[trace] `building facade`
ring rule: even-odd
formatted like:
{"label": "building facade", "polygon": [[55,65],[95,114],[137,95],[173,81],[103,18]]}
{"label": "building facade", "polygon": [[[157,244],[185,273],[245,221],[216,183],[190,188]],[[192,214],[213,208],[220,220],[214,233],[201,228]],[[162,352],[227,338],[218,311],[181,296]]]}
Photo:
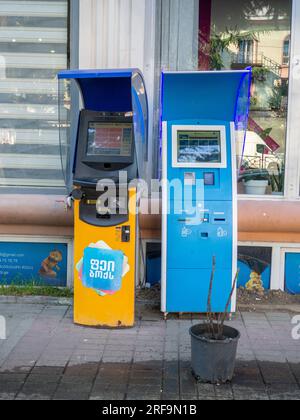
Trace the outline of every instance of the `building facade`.
{"label": "building facade", "polygon": [[[300,7],[300,0],[233,1],[211,0],[94,0],[20,1],[0,0],[0,249],[0,274],[4,283],[10,268],[22,267],[22,258],[6,252],[8,244],[25,244],[24,256],[31,252],[33,244],[50,243],[50,250],[65,244],[67,258],[72,261],[73,222],[71,212],[66,209],[64,200],[66,193],[61,163],[58,130],[57,84],[56,75],[59,70],[67,68],[117,68],[138,67],[143,71],[147,85],[150,107],[147,179],[160,177],[161,159],[159,121],[160,70],[178,70],[239,69],[251,65],[254,74],[251,92],[251,110],[247,139],[238,186],[239,196],[239,260],[241,271],[241,284],[245,283],[253,272],[261,277],[266,288],[280,289],[300,293]],[[156,216],[141,217],[142,236],[144,243],[160,241],[160,218]],[[71,285],[72,277],[69,271],[67,280]],[[241,148],[237,145],[238,155]]]}

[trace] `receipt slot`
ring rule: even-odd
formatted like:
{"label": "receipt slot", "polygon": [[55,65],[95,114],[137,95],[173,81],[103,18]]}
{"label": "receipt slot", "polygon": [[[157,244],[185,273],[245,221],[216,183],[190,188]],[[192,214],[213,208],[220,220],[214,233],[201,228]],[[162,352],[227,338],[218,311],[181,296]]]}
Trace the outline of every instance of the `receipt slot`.
{"label": "receipt slot", "polygon": [[[167,72],[162,74],[162,153],[164,182],[163,195],[162,291],[162,313],[207,313],[207,304],[213,257],[216,257],[216,269],[212,300],[212,310],[217,313],[224,312],[237,270],[237,169],[239,164],[236,150],[239,136],[245,139],[249,107],[249,95],[251,79],[251,68],[243,71],[199,72]],[[170,189],[170,182],[179,181],[185,193],[181,197],[175,196]],[[236,311],[236,292],[232,299],[230,311]],[[196,212],[191,216],[193,208]],[[202,200],[197,200],[200,195]]]}
{"label": "receipt slot", "polygon": [[[133,326],[135,319],[135,290],[137,233],[136,188],[131,186],[133,181],[143,176],[144,165],[147,153],[148,111],[147,97],[143,78],[139,70],[119,70],[111,71],[64,71],[59,74],[59,97],[65,103],[60,108],[60,123],[62,159],[67,175],[69,166],[72,172],[71,183],[74,189],[71,195],[74,203],[74,320],[76,324],[98,327],[120,328]],[[77,119],[72,116],[76,111],[76,88],[81,95],[81,109]],[[74,139],[70,142],[74,147],[68,148],[67,135]]]}

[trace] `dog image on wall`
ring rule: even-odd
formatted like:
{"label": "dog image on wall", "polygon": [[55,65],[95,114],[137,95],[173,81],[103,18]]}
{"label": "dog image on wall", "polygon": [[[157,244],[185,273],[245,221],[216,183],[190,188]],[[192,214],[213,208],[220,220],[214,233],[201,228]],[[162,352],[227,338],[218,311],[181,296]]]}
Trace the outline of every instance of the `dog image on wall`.
{"label": "dog image on wall", "polygon": [[59,263],[62,261],[63,257],[61,252],[57,250],[53,250],[47,258],[42,262],[41,267],[39,273],[40,276],[46,278],[50,278],[55,279],[57,276],[57,272],[61,271],[60,270]]}

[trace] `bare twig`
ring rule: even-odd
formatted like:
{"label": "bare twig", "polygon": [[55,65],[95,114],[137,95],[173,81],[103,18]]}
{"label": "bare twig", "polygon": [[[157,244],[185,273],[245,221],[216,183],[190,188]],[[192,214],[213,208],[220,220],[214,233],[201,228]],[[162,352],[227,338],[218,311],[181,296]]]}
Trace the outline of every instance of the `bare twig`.
{"label": "bare twig", "polygon": [[208,295],[207,310],[208,326],[213,337],[215,336],[214,327],[214,320],[212,310],[212,303],[211,305],[212,299],[212,293],[214,281],[215,274],[216,268],[216,258],[214,255],[213,260],[213,262],[211,275],[209,289]]}
{"label": "bare twig", "polygon": [[219,340],[223,336],[224,326],[229,307],[231,303],[232,297],[234,293],[236,288],[237,282],[239,276],[240,270],[238,270],[235,276],[235,277],[231,291],[228,301],[226,305],[225,311],[222,316],[221,318],[221,322],[219,326]]}
{"label": "bare twig", "polygon": [[218,315],[217,325],[218,329],[218,339],[221,335],[221,319],[222,315],[220,312]]}
{"label": "bare twig", "polygon": [[212,311],[212,297],[216,268],[216,258],[214,255],[213,260],[212,270],[211,274],[208,294],[207,309],[207,315],[208,333],[211,334],[212,338],[216,340],[221,340],[223,336],[224,330],[224,325],[231,301],[236,288],[237,282],[239,275],[240,270],[238,270],[235,276],[230,295],[226,304],[225,311],[216,315]]}

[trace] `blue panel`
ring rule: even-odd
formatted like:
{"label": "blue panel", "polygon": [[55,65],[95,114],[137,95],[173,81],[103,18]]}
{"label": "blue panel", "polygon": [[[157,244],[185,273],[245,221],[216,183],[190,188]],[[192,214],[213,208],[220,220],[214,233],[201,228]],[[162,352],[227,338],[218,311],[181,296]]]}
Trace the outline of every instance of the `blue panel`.
{"label": "blue panel", "polygon": [[296,253],[287,253],[286,255],[285,266],[285,289],[288,293],[295,294],[300,294],[300,254]]}
{"label": "blue panel", "polygon": [[[204,313],[207,312],[207,304],[211,270],[193,270],[181,269],[179,270],[168,270],[168,276],[167,299],[167,312],[173,313],[174,312],[200,312]],[[218,313],[223,312],[230,294],[232,281],[232,270],[217,270],[215,274],[215,278],[212,297],[212,311]]]}
{"label": "blue panel", "polygon": [[[218,269],[231,269],[232,265],[232,202],[206,202],[205,207],[208,211],[208,221],[195,226],[191,225],[187,225],[184,221],[184,216],[174,215],[173,203],[171,203],[171,214],[168,218],[168,225],[167,236],[168,244],[173,244],[168,249],[167,265],[169,269],[181,269],[179,268],[192,269],[199,268],[211,269],[213,256],[216,257]],[[224,222],[220,222],[220,216],[214,213],[224,212]]]}
{"label": "blue panel", "polygon": [[[238,287],[244,287],[244,289],[246,285],[250,280],[250,276],[252,272],[252,271],[248,265],[241,261],[238,261],[238,267],[240,271],[238,281]],[[271,268],[269,265],[264,271],[261,275],[262,280],[263,282],[263,286],[265,290],[269,290],[270,288],[271,276]]]}
{"label": "blue panel", "polygon": [[[232,134],[231,124],[235,124],[235,128],[244,134],[248,118],[251,69],[243,71],[203,72],[167,72],[162,75],[162,121],[167,123],[167,151],[165,172],[169,182],[177,182],[177,190],[187,184],[189,198],[175,197],[172,190],[167,198],[168,212],[167,221],[163,228],[167,230],[166,280],[167,299],[166,304],[166,312],[206,312],[209,286],[213,257],[216,257],[216,273],[212,299],[214,312],[223,312],[230,295],[235,268],[233,264],[234,235],[237,231],[236,220],[233,220],[233,202],[236,198],[233,191],[234,169],[232,163],[237,151],[232,150]],[[218,153],[209,143],[198,144],[197,135],[194,140],[182,138],[183,167],[173,167],[173,126],[190,126],[198,126],[200,131],[202,126],[220,126],[226,128],[226,166],[215,164],[218,160],[214,155]],[[209,158],[202,168],[197,167],[197,162],[202,163],[207,155]],[[190,215],[190,208],[194,208],[194,215]],[[190,156],[193,163],[187,164]],[[184,211],[178,212],[179,208],[184,208]],[[199,218],[199,224],[194,218]],[[224,155],[221,160],[225,162]],[[198,193],[204,189],[203,194]]]}
{"label": "blue panel", "polygon": [[68,70],[62,71],[58,73],[58,79],[84,79],[91,78],[93,79],[98,78],[113,78],[132,77],[133,74],[140,71],[137,69],[105,69],[97,70]]}
{"label": "blue panel", "polygon": [[147,258],[147,262],[146,266],[147,274],[146,280],[149,284],[153,285],[157,284],[161,282],[161,256],[151,256]]}
{"label": "blue panel", "polygon": [[93,79],[91,78],[83,79],[78,79],[78,83],[81,89],[84,101],[85,109],[94,111],[115,112],[128,112],[132,111],[131,77],[113,78],[109,78],[104,78]]}
{"label": "blue panel", "polygon": [[67,244],[29,243],[6,243],[0,243],[0,284],[4,285],[15,284],[27,284],[46,285],[64,287],[67,285]]}
{"label": "blue panel", "polygon": [[[128,112],[133,111],[132,98],[132,80],[138,75],[144,84],[143,78],[139,70],[135,69],[119,70],[77,70],[63,71],[58,74],[58,79],[72,79],[76,80],[81,91],[85,109],[93,111],[116,112]],[[144,90],[144,95],[146,95],[145,88]],[[135,112],[139,113],[140,109]]]}
{"label": "blue panel", "polygon": [[217,72],[164,73],[162,83],[163,96],[162,97],[162,120],[165,121],[184,119],[214,119],[230,121],[236,121],[236,115],[238,111],[238,105],[241,87],[245,78],[249,78],[250,70],[243,71]]}

